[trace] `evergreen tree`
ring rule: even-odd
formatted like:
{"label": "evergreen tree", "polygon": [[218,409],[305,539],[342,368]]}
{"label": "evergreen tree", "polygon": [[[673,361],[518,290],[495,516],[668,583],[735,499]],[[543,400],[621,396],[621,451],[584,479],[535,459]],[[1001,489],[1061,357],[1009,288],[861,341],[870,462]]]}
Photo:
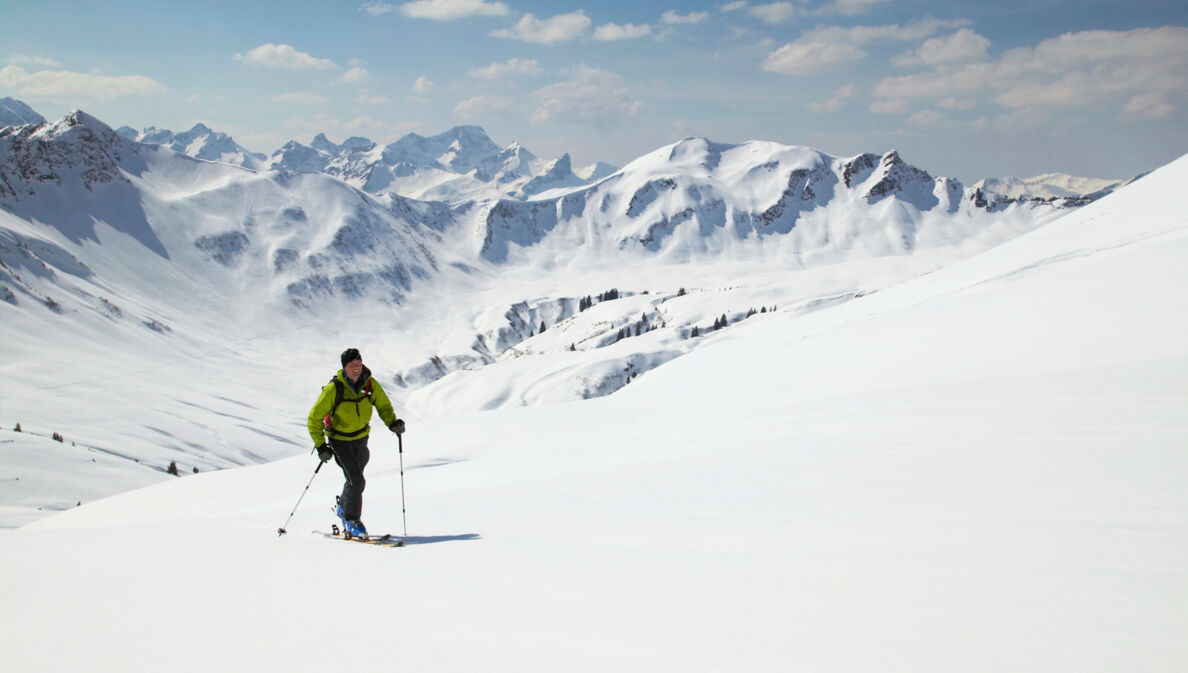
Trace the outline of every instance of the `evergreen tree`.
{"label": "evergreen tree", "polygon": [[171,462],[166,471],[169,474],[176,476],[178,475],[178,468],[175,461],[171,461]]}
{"label": "evergreen tree", "polygon": [[540,325],[539,332],[543,334],[546,330],[546,325],[543,319]]}

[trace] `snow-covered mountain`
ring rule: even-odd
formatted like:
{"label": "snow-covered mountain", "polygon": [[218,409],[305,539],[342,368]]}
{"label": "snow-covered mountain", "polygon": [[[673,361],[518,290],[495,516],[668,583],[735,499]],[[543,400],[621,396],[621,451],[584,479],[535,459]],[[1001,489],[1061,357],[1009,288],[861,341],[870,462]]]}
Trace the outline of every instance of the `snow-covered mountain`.
{"label": "snow-covered mountain", "polygon": [[230,163],[252,169],[258,169],[263,167],[267,158],[261,154],[252,152],[239,145],[227,134],[214,131],[199,122],[188,131],[177,133],[164,129],[149,127],[139,132],[127,126],[117,128],[117,133],[126,138],[143,144],[163,146],[181,154],[204,160]]}
{"label": "snow-covered mountain", "polygon": [[[326,168],[254,171],[226,162],[203,161],[160,145],[135,142],[81,111],[55,122],[0,129],[0,310],[11,355],[4,421],[44,428],[95,427],[136,407],[135,420],[86,444],[161,467],[179,459],[204,470],[260,462],[290,454],[304,443],[291,427],[219,422],[227,414],[238,416],[209,374],[214,370],[239,379],[263,357],[280,390],[252,403],[255,413],[284,415],[306,404],[311,362],[333,362],[348,342],[375,356],[373,370],[412,419],[603,396],[714,340],[726,330],[773,311],[798,315],[854,300],[1011,239],[1069,211],[1056,202],[1016,202],[987,209],[970,189],[912,166],[894,152],[837,158],[809,148],[757,142],[729,146],[694,137],[657,150],[592,184],[567,183],[572,168],[562,159],[532,178],[544,189],[527,198],[444,203],[369,192],[328,174]],[[449,147],[483,143],[470,131],[450,141],[404,143],[401,156],[445,173],[461,164]],[[172,372],[159,386],[168,401],[137,408],[138,393],[112,396],[101,382],[146,370]],[[321,137],[310,152],[360,158],[388,152],[359,138],[337,145]],[[40,393],[67,385],[82,408],[40,404]],[[494,154],[505,171],[536,160],[522,148]],[[197,406],[202,427],[178,426],[180,400]],[[208,383],[187,388],[190,374]]]}
{"label": "snow-covered mountain", "polygon": [[416,199],[458,203],[507,197],[524,198],[546,190],[590,184],[615,170],[613,166],[600,163],[582,169],[584,178],[574,175],[568,154],[554,161],[541,160],[517,142],[501,150],[478,126],[459,126],[439,135],[427,137],[412,133],[387,146],[380,146],[365,138],[351,137],[339,146],[320,133],[309,147],[293,140],[272,155],[267,162],[268,168],[293,172],[324,172],[372,194],[393,193]]}
{"label": "snow-covered mountain", "polygon": [[974,183],[973,187],[1011,199],[1022,200],[1043,199],[1047,200],[1064,199],[1079,199],[1088,202],[1102,197],[1128,184],[1137,178],[1120,179],[1116,180],[1080,177],[1056,173],[1050,173],[1028,178],[986,178]]}
{"label": "snow-covered mountain", "polygon": [[[201,330],[201,349],[184,348],[181,331],[134,344],[145,350],[133,372],[60,366],[87,337],[62,333],[47,311],[3,314],[27,339],[5,339],[0,499],[27,506],[37,493],[70,510],[0,534],[0,666],[19,671],[188,671],[324,671],[343,664],[343,643],[354,644],[349,663],[362,669],[566,671],[1049,671],[1087,673],[1182,670],[1188,662],[1188,494],[1188,349],[1183,270],[1188,262],[1188,219],[1174,195],[1188,177],[1188,156],[1115,193],[1002,245],[844,302],[819,291],[870,278],[889,257],[763,276],[761,264],[679,269],[639,263],[602,278],[505,267],[498,282],[381,312],[355,311],[340,331],[327,331],[324,315],[305,315],[295,334],[270,313],[254,339]],[[710,306],[723,286],[769,298],[798,288],[825,308],[789,305],[714,332],[695,353],[672,361],[612,396],[586,401],[410,421],[400,452],[387,432],[373,436],[364,515],[371,530],[409,534],[405,549],[381,549],[321,538],[343,478],[331,468],[317,474],[300,419],[345,344],[360,345],[374,370],[402,357],[403,348],[379,334],[425,324],[419,313],[459,326],[455,313],[518,292],[605,282],[611,276],[637,287],[689,281],[689,292],[666,303]],[[271,434],[293,441],[290,460],[176,479],[78,507],[51,474],[106,479],[149,441],[191,451],[227,444],[266,447]],[[73,423],[64,443],[40,435],[37,405],[63,408]],[[103,244],[81,246],[97,270],[114,236],[102,231]],[[580,312],[610,319],[620,295]],[[104,439],[105,452],[70,443],[85,432]],[[117,356],[127,348],[104,338],[99,356]],[[23,433],[9,432],[14,411],[29,415]],[[927,182],[900,168],[920,198]],[[881,184],[882,159],[862,184]]]}
{"label": "snow-covered mountain", "polygon": [[7,126],[17,126],[25,124],[40,124],[46,122],[45,118],[23,102],[9,97],[0,98],[0,127]]}

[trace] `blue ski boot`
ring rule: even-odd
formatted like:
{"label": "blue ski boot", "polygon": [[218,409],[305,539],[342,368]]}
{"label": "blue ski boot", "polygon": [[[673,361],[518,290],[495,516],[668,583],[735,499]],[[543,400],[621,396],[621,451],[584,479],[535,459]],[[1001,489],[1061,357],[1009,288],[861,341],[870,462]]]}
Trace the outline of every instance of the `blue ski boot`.
{"label": "blue ski boot", "polygon": [[361,520],[356,519],[354,520],[349,520],[344,522],[344,532],[347,537],[357,538],[365,540],[368,539],[368,534],[364,525]]}

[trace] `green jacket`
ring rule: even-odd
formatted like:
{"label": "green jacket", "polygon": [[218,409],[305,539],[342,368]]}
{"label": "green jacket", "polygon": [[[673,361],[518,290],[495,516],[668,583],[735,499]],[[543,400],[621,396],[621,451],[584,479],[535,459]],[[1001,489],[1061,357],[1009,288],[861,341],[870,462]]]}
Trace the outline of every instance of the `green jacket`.
{"label": "green jacket", "polygon": [[[370,370],[364,366],[359,379],[359,392],[355,390],[346,378],[343,370],[339,370],[334,378],[324,386],[308,417],[307,426],[315,447],[325,442],[325,430],[324,419],[333,410],[331,439],[358,439],[369,435],[369,425],[374,407],[387,427],[398,420],[389,398],[376,380],[372,379]],[[342,384],[342,401],[334,408],[337,389],[336,380]]]}

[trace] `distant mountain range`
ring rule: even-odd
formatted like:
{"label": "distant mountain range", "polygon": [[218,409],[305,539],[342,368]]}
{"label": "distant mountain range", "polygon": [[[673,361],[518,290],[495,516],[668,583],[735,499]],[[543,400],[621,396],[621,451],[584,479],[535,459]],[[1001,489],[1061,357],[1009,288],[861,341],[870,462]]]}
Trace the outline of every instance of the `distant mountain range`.
{"label": "distant mountain range", "polygon": [[[118,131],[78,110],[58,121],[4,127],[0,132],[0,208],[23,220],[53,226],[71,241],[95,239],[97,222],[128,233],[150,250],[175,261],[193,257],[220,267],[267,279],[264,289],[302,307],[339,295],[401,301],[415,281],[456,269],[524,262],[545,255],[551,265],[581,259],[650,259],[680,261],[778,250],[788,262],[803,265],[862,256],[907,254],[921,247],[964,240],[1011,221],[1033,227],[1035,219],[1107,193],[1113,185],[1092,183],[1093,197],[1007,195],[931,174],[904,161],[895,151],[840,159],[812,149],[757,141],[731,146],[695,137],[652,151],[619,170],[597,165],[579,178],[565,157],[545,163],[517,144],[500,150],[479,127],[463,126],[432,138],[412,134],[383,147],[358,137],[336,145],[320,134],[309,147],[291,142],[268,158],[245,151],[229,137],[201,125],[181,134],[159,129]],[[4,295],[12,302],[22,288],[39,298],[48,295],[10,273],[3,273]],[[21,105],[5,100],[5,108],[34,119]],[[258,282],[232,291],[258,295]]]}
{"label": "distant mountain range", "polygon": [[[151,127],[139,131],[124,125],[115,131],[125,138],[143,144],[161,146],[193,158],[228,163],[257,171],[275,170],[296,173],[325,173],[371,194],[391,193],[414,199],[458,203],[506,198],[529,201],[549,192],[591,185],[615,173],[618,167],[601,162],[574,168],[568,154],[553,160],[543,160],[516,142],[502,149],[478,126],[459,126],[429,137],[411,133],[388,145],[379,145],[367,138],[353,136],[338,144],[319,133],[308,146],[293,139],[270,155],[252,152],[235,142],[233,138],[199,123],[183,133]],[[1076,177],[1062,174],[1048,174],[1031,178],[987,178],[974,183],[975,199],[987,208],[1003,207],[1018,201],[1058,201],[1063,205],[1082,205],[1111,192],[1130,181]],[[45,123],[46,119],[20,100],[4,98],[0,100],[0,127]]]}
{"label": "distant mountain range", "polygon": [[[184,133],[118,131],[82,110],[41,123],[24,107],[6,101],[2,108],[31,122],[0,127],[0,322],[6,330],[6,373],[22,393],[4,398],[13,422],[100,425],[122,420],[100,449],[133,461],[148,456],[161,467],[182,457],[204,470],[292,454],[287,425],[258,426],[253,410],[221,410],[226,393],[216,385],[196,392],[185,372],[209,382],[242,378],[262,358],[290,414],[314,361],[336,363],[341,348],[364,335],[369,352],[392,354],[381,379],[403,406],[426,415],[605,395],[715,338],[703,336],[749,322],[759,312],[807,313],[875,292],[1017,237],[1087,202],[1090,197],[995,193],[993,184],[971,187],[911,165],[895,151],[836,157],[814,149],[759,141],[731,145],[693,137],[650,151],[618,170],[574,171],[567,158],[542,162],[518,145],[500,149],[478,127],[460,127],[435,137],[409,136],[383,148],[361,138],[335,144],[321,135],[308,147],[292,143],[268,158],[246,152],[229,138],[201,125]],[[45,405],[39,391],[70,384],[71,407]],[[178,409],[201,405],[201,427],[177,427]],[[135,380],[120,397],[105,383],[112,377]],[[162,407],[151,397],[163,391],[174,400]],[[46,361],[54,362],[53,382],[43,374]]]}
{"label": "distant mountain range", "polygon": [[542,160],[517,143],[501,149],[477,126],[458,126],[431,138],[411,133],[384,147],[364,137],[351,137],[338,145],[319,133],[308,146],[293,139],[269,156],[250,152],[228,136],[199,123],[183,134],[153,127],[138,131],[126,126],[116,131],[126,138],[144,144],[160,145],[194,158],[226,162],[254,170],[277,170],[295,173],[310,172],[325,173],[372,194],[391,192],[417,199],[454,202],[499,197],[526,198],[548,190],[589,185],[618,169],[600,162],[574,170],[567,154],[553,161]]}

